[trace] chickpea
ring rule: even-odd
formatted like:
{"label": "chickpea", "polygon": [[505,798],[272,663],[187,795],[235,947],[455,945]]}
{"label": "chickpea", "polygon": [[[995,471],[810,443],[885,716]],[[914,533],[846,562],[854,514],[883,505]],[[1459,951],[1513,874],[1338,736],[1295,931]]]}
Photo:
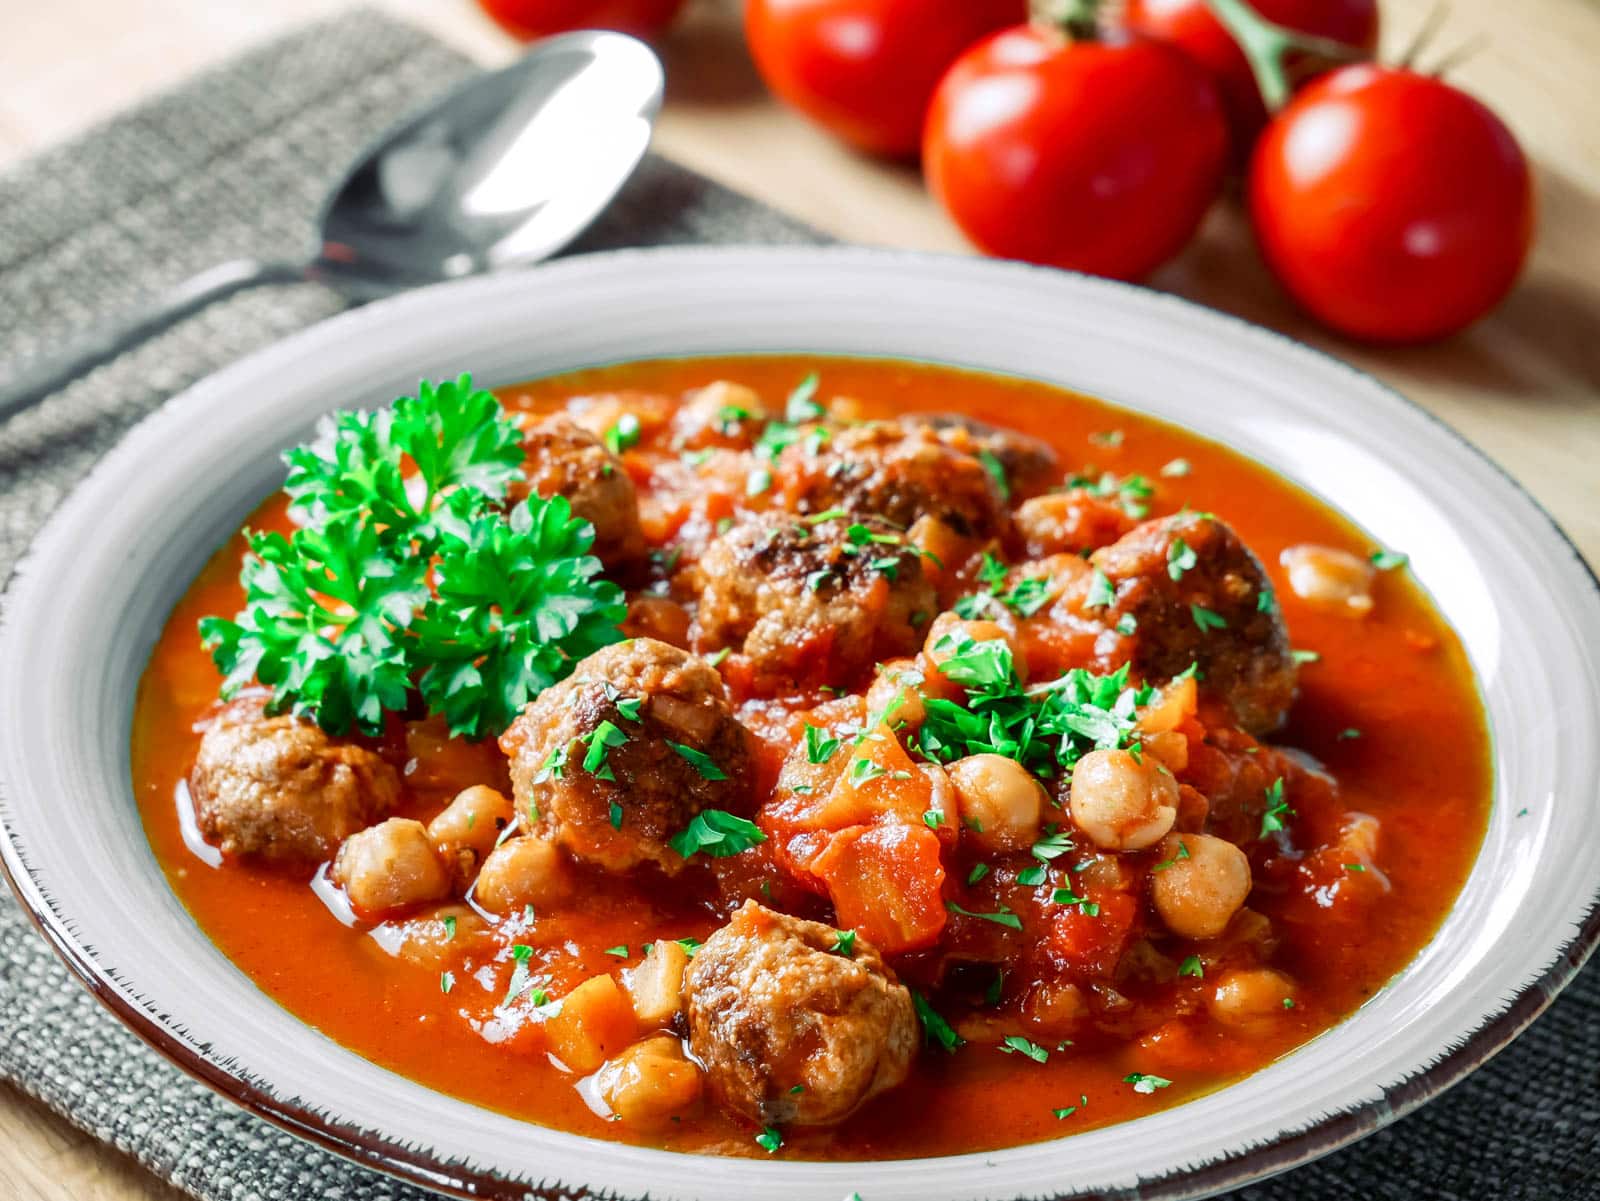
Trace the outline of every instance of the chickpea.
{"label": "chickpea", "polygon": [[866,704],[868,713],[874,716],[887,713],[886,719],[891,727],[899,727],[902,723],[913,729],[920,727],[925,715],[921,687],[926,679],[915,659],[903,658],[882,665],[867,693]]}
{"label": "chickpea", "polygon": [[473,888],[474,900],[487,911],[501,915],[517,912],[529,904],[545,904],[562,899],[567,894],[570,884],[560,852],[553,844],[542,838],[526,835],[511,839],[491,851],[483,862]]}
{"label": "chickpea", "polygon": [[422,823],[410,819],[392,818],[350,836],[341,846],[333,864],[332,879],[342,887],[358,911],[374,914],[442,898],[450,894],[451,880]]}
{"label": "chickpea", "polygon": [[1074,824],[1099,848],[1117,851],[1139,850],[1154,844],[1171,830],[1176,819],[1179,789],[1175,778],[1154,759],[1137,760],[1124,750],[1096,750],[1084,756],[1074,767],[1070,783],[1069,805]]}
{"label": "chickpea", "polygon": [[601,1068],[596,1078],[597,1092],[618,1118],[626,1123],[653,1126],[665,1124],[697,1105],[702,1089],[702,1073],[699,1067],[687,1058],[678,1039],[664,1033],[648,1038],[628,1048]]}
{"label": "chickpea", "polygon": [[979,754],[962,758],[946,769],[955,789],[964,835],[986,851],[1000,852],[1026,849],[1039,838],[1042,809],[1048,799],[1044,789],[1026,769],[1014,760],[995,754]]}
{"label": "chickpea", "polygon": [[1281,1016],[1287,1008],[1285,1001],[1294,1001],[1295,983],[1281,972],[1268,968],[1231,970],[1221,978],[1207,1004],[1211,1016],[1223,1024],[1241,1028],[1261,1027]]}
{"label": "chickpea", "polygon": [[1365,617],[1373,609],[1372,587],[1376,572],[1370,562],[1346,551],[1310,544],[1287,547],[1280,555],[1280,563],[1287,569],[1290,587],[1295,595],[1321,608],[1356,618]]}
{"label": "chickpea", "polygon": [[502,832],[514,818],[513,803],[496,789],[480,785],[465,789],[428,824],[427,832],[442,860],[456,869],[463,881],[470,879],[477,865],[494,847]]}
{"label": "chickpea", "polygon": [[1156,911],[1171,931],[1183,937],[1206,939],[1222,935],[1252,889],[1249,862],[1240,848],[1221,838],[1200,834],[1169,835],[1161,844],[1162,865],[1152,878],[1152,898]]}

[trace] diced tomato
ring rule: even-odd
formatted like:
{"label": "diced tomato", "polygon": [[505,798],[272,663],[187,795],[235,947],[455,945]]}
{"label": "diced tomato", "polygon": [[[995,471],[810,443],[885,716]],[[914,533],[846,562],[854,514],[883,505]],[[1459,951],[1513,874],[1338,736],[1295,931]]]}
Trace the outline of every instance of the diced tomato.
{"label": "diced tomato", "polygon": [[933,784],[928,775],[920,771],[889,727],[881,723],[858,743],[841,746],[833,755],[842,757],[843,768],[827,798],[812,811],[811,822],[818,828],[835,829],[887,819],[910,825],[923,823],[923,815],[934,807]]}
{"label": "diced tomato", "polygon": [[826,849],[812,861],[812,868],[825,882],[841,926],[855,930],[883,953],[896,954],[931,946],[938,938],[947,920],[942,898],[944,875],[938,838],[924,825],[889,823],[872,827],[858,826],[833,834]]}
{"label": "diced tomato", "polygon": [[1061,909],[1052,923],[1049,936],[1052,948],[1063,961],[1074,968],[1096,972],[1110,972],[1120,958],[1137,918],[1138,907],[1134,898],[1124,891],[1090,891],[1089,899],[1099,909],[1092,915],[1077,905]]}

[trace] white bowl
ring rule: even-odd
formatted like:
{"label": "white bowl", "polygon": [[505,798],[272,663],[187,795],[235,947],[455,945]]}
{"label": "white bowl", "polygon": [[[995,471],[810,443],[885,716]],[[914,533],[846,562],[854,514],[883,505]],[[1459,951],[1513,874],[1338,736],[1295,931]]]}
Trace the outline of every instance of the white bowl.
{"label": "white bowl", "polygon": [[[1600,938],[1593,829],[1600,793],[1600,588],[1575,551],[1528,496],[1456,435],[1370,378],[1286,339],[1170,297],[1122,285],[1011,265],[861,250],[731,250],[627,252],[429,289],[332,319],[235,365],[179,396],[131,433],[56,513],[13,578],[0,637],[0,851],[16,890],[70,966],[120,1018],[186,1069],[265,1117],[358,1160],[439,1189],[507,1198],[582,1186],[619,1197],[836,1201],[855,1190],[874,1201],[1097,1195],[1139,1187],[1141,1197],[1195,1197],[1290,1167],[1380,1127],[1476,1068],[1547,1006]],[[129,729],[136,683],[171,607],[208,556],[283,476],[276,452],[302,439],[328,409],[384,403],[429,378],[467,371],[493,385],[604,362],[667,355],[763,351],[905,356],[1041,378],[1180,423],[1256,457],[1339,507],[1384,545],[1400,546],[1465,643],[1491,711],[1497,799],[1483,849],[1462,897],[1437,937],[1398,978],[1343,1024],[1243,1082],[1164,1112],[1069,1139],[984,1154],[878,1164],[820,1164],[693,1157],[600,1142],[515,1121],[411,1083],[331,1043],[270,1000],[212,946],[169,889],[144,838],[130,786]]]}

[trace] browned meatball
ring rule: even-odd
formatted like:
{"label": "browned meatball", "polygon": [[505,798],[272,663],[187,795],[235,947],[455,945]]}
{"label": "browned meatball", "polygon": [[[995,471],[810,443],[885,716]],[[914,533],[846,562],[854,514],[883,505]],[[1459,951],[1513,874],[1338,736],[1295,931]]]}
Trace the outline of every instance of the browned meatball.
{"label": "browned meatball", "polygon": [[508,754],[515,799],[532,824],[577,859],[619,872],[652,862],[671,873],[686,863],[668,844],[703,809],[719,809],[746,816],[753,805],[750,735],[732,713],[720,675],[703,660],[655,639],[638,638],[608,646],[576,664],[573,675],[533,700],[500,739],[501,748]]}
{"label": "browned meatball", "polygon": [[229,704],[203,736],[189,781],[199,828],[207,839],[229,855],[258,855],[269,860],[314,862],[330,858],[340,842],[386,815],[398,801],[400,786],[397,771],[370,749],[329,737],[316,725],[292,716],[265,717],[263,697],[250,697]]}
{"label": "browned meatball", "polygon": [[974,456],[991,455],[1003,472],[1013,501],[1043,493],[1061,481],[1062,475],[1056,451],[1041,440],[1014,430],[1000,428],[979,420],[958,414],[936,413],[910,415],[903,420],[909,425],[924,424],[936,431],[941,441],[952,448]]}
{"label": "browned meatball", "polygon": [[950,446],[927,424],[875,422],[836,430],[820,448],[806,438],[786,448],[779,459],[778,484],[788,508],[806,515],[841,508],[856,517],[876,517],[904,530],[924,515],[938,517],[961,535],[984,538],[1001,534],[1009,525],[1003,488],[979,458]]}
{"label": "browned meatball", "polygon": [[905,1080],[918,1043],[917,1020],[910,995],[875,949],[857,936],[849,956],[831,950],[838,942],[838,933],[827,925],[783,915],[748,900],[722,929],[709,936],[684,975],[690,1047],[705,1068],[714,1093],[725,1106],[763,1124],[828,1125],[842,1121],[869,1098]]}
{"label": "browned meatball", "polygon": [[1102,614],[1113,625],[1125,614],[1132,614],[1137,623],[1133,638],[1135,666],[1151,677],[1171,677],[1198,662],[1203,687],[1229,703],[1242,727],[1258,734],[1280,726],[1295,696],[1297,675],[1287,633],[1262,564],[1227,525],[1208,515],[1188,513],[1144,523],[1112,545],[1096,551],[1090,561],[1108,576],[1115,590],[1115,602]]}
{"label": "browned meatball", "polygon": [[697,567],[702,590],[694,633],[696,646],[703,651],[731,647],[752,659],[758,689],[766,691],[804,680],[846,684],[860,676],[876,661],[910,653],[920,644],[922,631],[938,608],[933,587],[924,576],[920,554],[896,531],[876,520],[808,522],[774,514],[740,524],[709,546]]}
{"label": "browned meatball", "polygon": [[609,567],[640,557],[644,550],[635,485],[621,464],[597,437],[565,416],[557,415],[540,422],[525,433],[523,443],[526,457],[523,469],[527,483],[513,490],[513,500],[531,493],[546,499],[559,494],[567,499],[574,515],[592,523],[596,531],[592,552]]}

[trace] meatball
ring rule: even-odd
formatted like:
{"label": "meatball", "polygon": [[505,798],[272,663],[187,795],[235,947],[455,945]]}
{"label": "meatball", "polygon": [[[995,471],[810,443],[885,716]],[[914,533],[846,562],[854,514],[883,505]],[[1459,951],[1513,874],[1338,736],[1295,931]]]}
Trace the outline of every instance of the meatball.
{"label": "meatball", "polygon": [[905,418],[906,425],[921,424],[933,429],[946,445],[973,456],[991,455],[1004,474],[1013,498],[1031,497],[1046,491],[1061,480],[1061,468],[1056,453],[1046,442],[1017,431],[993,426],[979,420],[958,414],[935,413],[911,415]]}
{"label": "meatball", "polygon": [[736,526],[708,547],[698,567],[702,590],[694,634],[699,650],[733,647],[753,661],[757,689],[768,690],[807,680],[835,683],[854,681],[878,661],[912,653],[922,640],[920,632],[938,608],[933,587],[924,577],[920,554],[897,533],[876,520],[833,520],[812,524],[774,514]]}
{"label": "meatball", "polygon": [[315,862],[329,858],[341,841],[386,815],[400,798],[400,778],[393,767],[368,748],[331,738],[314,724],[292,716],[266,717],[264,698],[252,697],[229,704],[203,737],[188,781],[199,827],[204,837],[229,855],[258,855],[268,860]]}
{"label": "meatball", "polygon": [[747,816],[752,806],[751,744],[748,732],[732,713],[720,675],[703,660],[654,639],[640,638],[608,646],[578,663],[568,680],[547,689],[524,709],[499,741],[508,756],[515,798],[533,832],[549,838],[575,858],[617,872],[652,862],[672,874],[686,862],[668,843],[703,809],[719,809]]}
{"label": "meatball", "polygon": [[527,482],[519,489],[513,489],[514,500],[531,493],[544,498],[560,495],[567,499],[574,515],[592,523],[595,530],[593,553],[609,567],[640,557],[644,550],[635,485],[617,458],[610,453],[600,439],[565,416],[557,415],[540,422],[525,433],[523,443],[526,457],[523,469]]}
{"label": "meatball", "polygon": [[904,530],[922,516],[937,517],[963,536],[986,538],[1004,533],[1009,521],[1004,488],[979,457],[949,446],[931,426],[875,421],[838,430],[820,447],[804,439],[786,448],[779,459],[778,481],[787,507],[798,513],[817,513],[841,508],[854,517],[875,517]]}
{"label": "meatball", "polygon": [[1111,626],[1130,613],[1138,624],[1132,637],[1134,665],[1152,678],[1171,677],[1198,663],[1203,686],[1230,704],[1241,727],[1254,733],[1270,732],[1283,722],[1296,692],[1297,671],[1284,625],[1262,564],[1227,525],[1208,515],[1189,513],[1145,522],[1112,545],[1096,551],[1090,561],[1108,577],[1116,593],[1111,606],[1096,612]]}
{"label": "meatball", "polygon": [[685,983],[690,1048],[706,1070],[712,1090],[724,1105],[762,1124],[827,1125],[843,1120],[873,1095],[900,1084],[907,1076],[919,1037],[912,998],[874,948],[857,936],[849,955],[833,951],[839,934],[829,926],[784,915],[748,900],[722,929],[710,936],[687,968]]}

